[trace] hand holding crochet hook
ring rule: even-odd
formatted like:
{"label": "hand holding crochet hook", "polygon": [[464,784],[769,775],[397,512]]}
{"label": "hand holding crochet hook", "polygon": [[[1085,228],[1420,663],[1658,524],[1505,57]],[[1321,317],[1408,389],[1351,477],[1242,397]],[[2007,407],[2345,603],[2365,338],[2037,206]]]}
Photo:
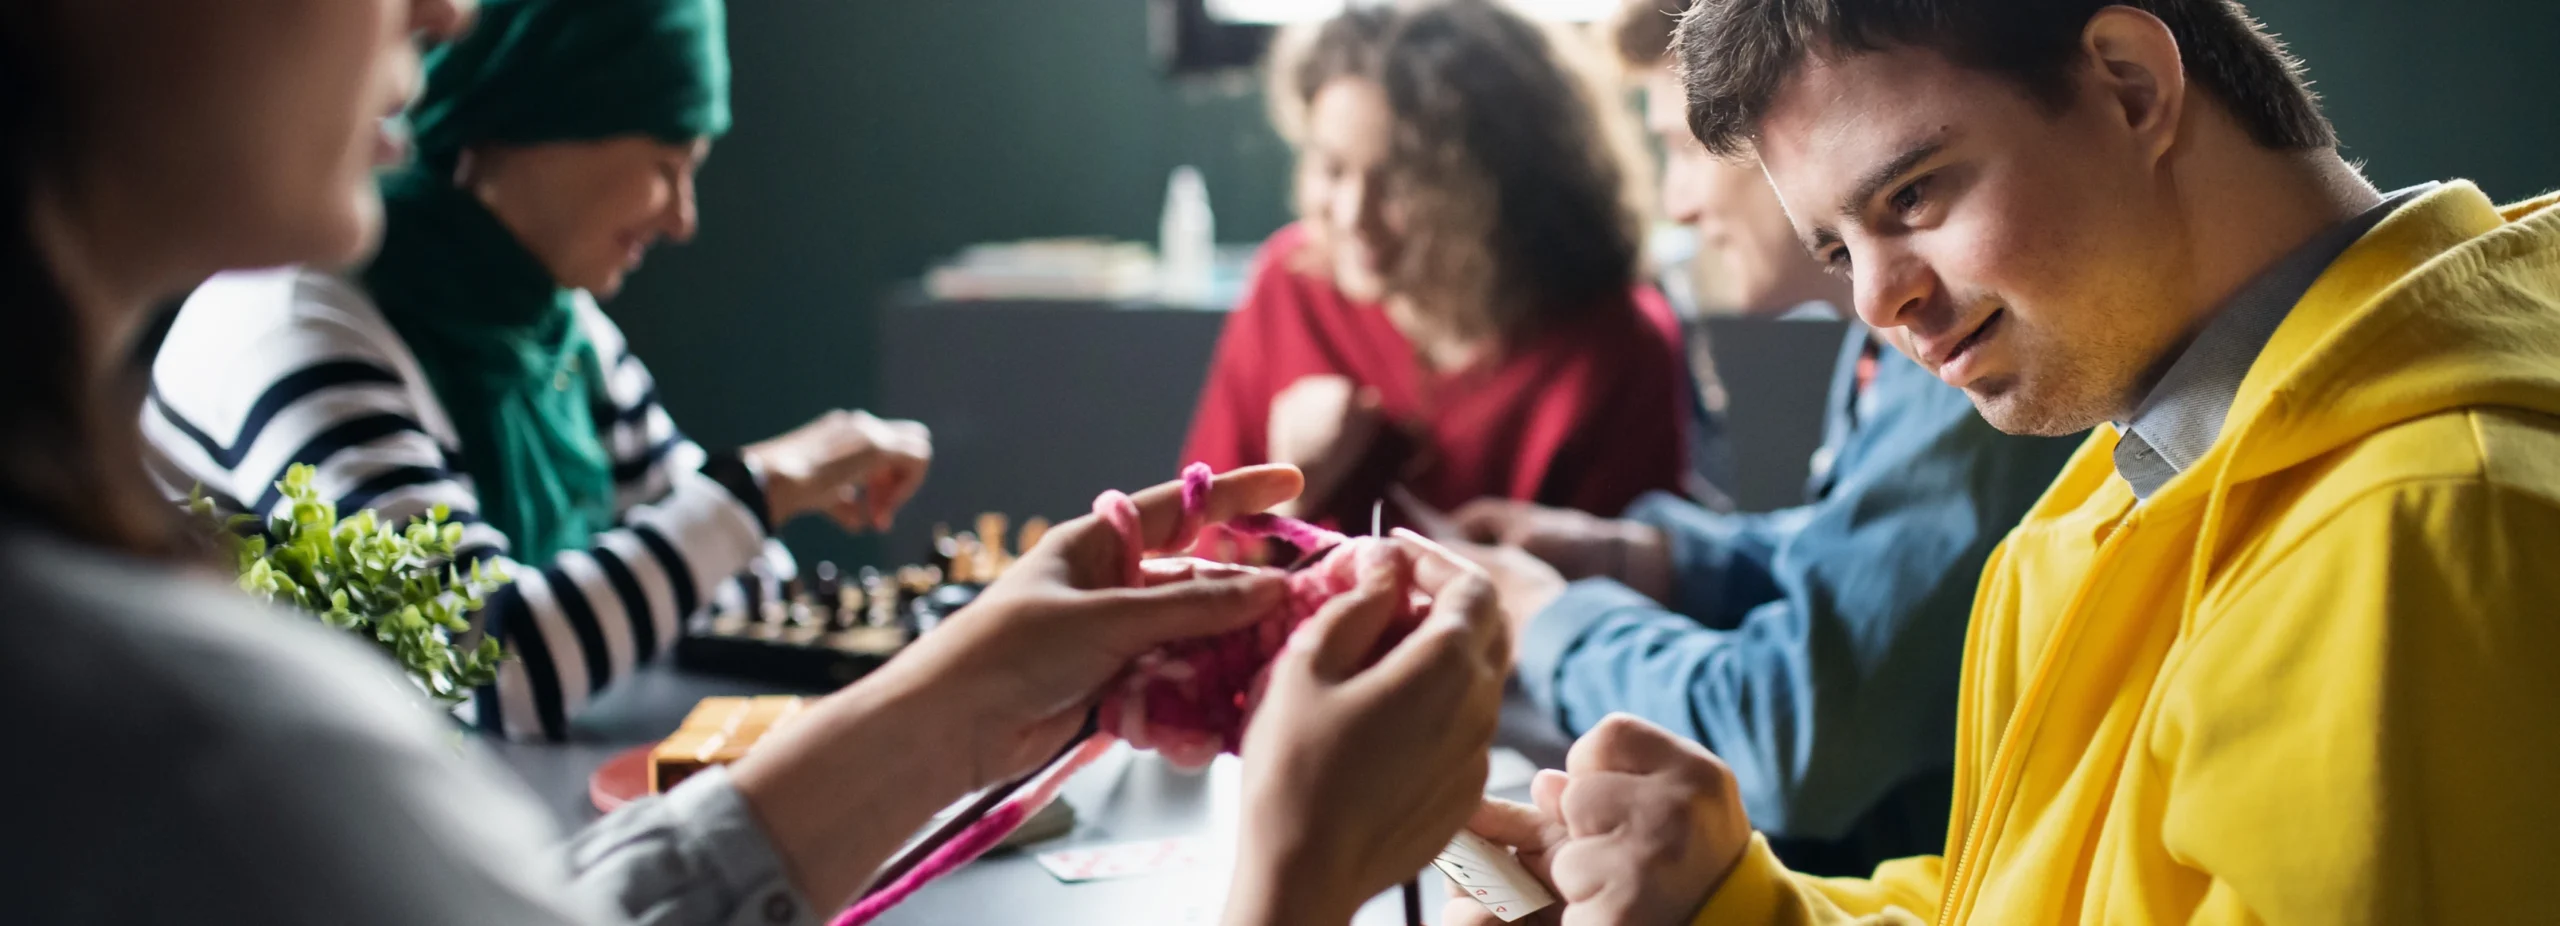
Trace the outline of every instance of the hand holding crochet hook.
{"label": "hand holding crochet hook", "polygon": [[[1343,923],[1364,899],[1410,877],[1438,854],[1479,803],[1510,653],[1492,591],[1479,571],[1419,536],[1400,532],[1391,542],[1366,548],[1356,589],[1333,598],[1300,628],[1273,666],[1271,682],[1244,742],[1246,809],[1227,924]],[[1431,596],[1431,609],[1420,626],[1373,663],[1367,662],[1410,589]]]}

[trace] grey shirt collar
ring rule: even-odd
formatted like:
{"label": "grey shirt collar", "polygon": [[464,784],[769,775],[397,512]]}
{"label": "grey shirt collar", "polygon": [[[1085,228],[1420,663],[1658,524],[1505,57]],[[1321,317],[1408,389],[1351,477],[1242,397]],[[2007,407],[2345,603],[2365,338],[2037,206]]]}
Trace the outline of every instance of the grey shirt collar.
{"label": "grey shirt collar", "polygon": [[2139,499],[2147,499],[2174,477],[2194,465],[2218,439],[2239,388],[2261,352],[2293,308],[2334,261],[2398,207],[2439,186],[2429,183],[2389,193],[2380,204],[2319,234],[2265,270],[2228,299],[2171,365],[2121,429],[2124,433],[2114,451],[2114,465]]}

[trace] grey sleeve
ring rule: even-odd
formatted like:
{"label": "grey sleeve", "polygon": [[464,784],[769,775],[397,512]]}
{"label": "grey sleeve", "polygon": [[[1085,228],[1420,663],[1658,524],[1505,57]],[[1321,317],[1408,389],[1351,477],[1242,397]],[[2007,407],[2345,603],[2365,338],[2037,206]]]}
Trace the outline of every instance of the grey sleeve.
{"label": "grey sleeve", "polygon": [[0,787],[22,797],[8,831],[28,851],[0,870],[0,890],[12,898],[10,923],[157,923],[589,926],[630,922],[692,926],[818,922],[792,890],[760,826],[726,775],[715,772],[601,819],[565,844],[534,798],[465,733],[421,703],[413,684],[368,646],[308,619],[250,606],[222,586],[100,567],[84,556],[14,553],[0,531],[0,581],[21,588],[18,614],[0,624],[0,702],[64,706],[30,713],[17,733],[52,750],[53,761],[0,764]]}
{"label": "grey sleeve", "polygon": [[821,914],[799,895],[761,827],[723,768],[715,768],[693,775],[666,794],[636,802],[590,824],[561,848],[574,891],[587,899],[621,909],[642,926],[817,926]]}

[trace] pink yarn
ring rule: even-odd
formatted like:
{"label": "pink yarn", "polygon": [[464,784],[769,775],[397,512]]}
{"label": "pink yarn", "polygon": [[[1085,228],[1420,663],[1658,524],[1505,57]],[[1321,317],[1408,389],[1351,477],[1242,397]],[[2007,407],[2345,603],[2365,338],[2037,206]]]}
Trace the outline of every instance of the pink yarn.
{"label": "pink yarn", "polygon": [[[1248,537],[1281,539],[1304,551],[1324,551],[1317,562],[1288,576],[1288,593],[1272,613],[1251,625],[1218,636],[1174,642],[1138,657],[1107,690],[1099,710],[1103,728],[1138,747],[1156,750],[1178,766],[1195,768],[1240,748],[1244,730],[1268,682],[1268,669],[1298,625],[1316,613],[1329,600],[1358,586],[1359,567],[1379,544],[1371,538],[1352,538],[1294,519],[1258,513],[1230,520],[1224,526],[1228,532]],[[1183,472],[1184,521],[1168,549],[1186,549],[1198,533],[1212,472],[1205,464],[1194,464]],[[1133,551],[1143,545],[1134,504],[1122,493],[1111,492],[1096,501],[1095,509]],[[1381,653],[1420,622],[1423,602],[1414,599],[1390,627],[1381,644]],[[1135,555],[1126,569],[1134,584],[1139,568]]]}
{"label": "pink yarn", "polygon": [[[1225,522],[1226,533],[1252,538],[1278,538],[1306,551],[1324,551],[1315,563],[1288,576],[1288,592],[1274,611],[1251,625],[1221,635],[1172,643],[1140,656],[1107,688],[1098,710],[1102,730],[1042,778],[1034,788],[999,805],[888,886],[864,898],[834,919],[833,926],[863,926],[935,879],[977,859],[1054,798],[1067,779],[1106,752],[1115,736],[1137,747],[1156,750],[1178,766],[1197,768],[1240,748],[1245,728],[1269,680],[1269,667],[1296,628],[1332,598],[1358,586],[1359,567],[1381,546],[1373,538],[1352,538],[1294,519],[1257,513]],[[1096,499],[1094,513],[1117,531],[1126,554],[1123,585],[1143,585],[1144,536],[1135,504],[1124,494],[1113,490]],[[1166,550],[1188,550],[1199,537],[1213,471],[1197,462],[1183,471],[1183,518]],[[1369,657],[1373,661],[1418,625],[1427,601],[1412,595]]]}
{"label": "pink yarn", "polygon": [[1069,778],[1107,752],[1113,742],[1108,737],[1098,736],[1090,739],[1043,777],[1036,787],[1003,803],[972,824],[887,887],[865,897],[834,919],[831,926],[863,926],[898,904],[930,882],[979,858],[1051,801]]}

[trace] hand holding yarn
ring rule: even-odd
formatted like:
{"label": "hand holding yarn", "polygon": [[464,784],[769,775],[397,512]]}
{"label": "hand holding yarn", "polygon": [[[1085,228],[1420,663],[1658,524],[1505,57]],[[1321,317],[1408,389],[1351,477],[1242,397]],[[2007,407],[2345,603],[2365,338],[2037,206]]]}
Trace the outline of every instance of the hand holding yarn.
{"label": "hand holding yarn", "polygon": [[[1441,850],[1479,802],[1509,666],[1509,640],[1493,587],[1480,569],[1409,530],[1390,538],[1349,538],[1287,518],[1253,515],[1223,522],[1235,534],[1282,539],[1303,550],[1324,551],[1315,563],[1288,575],[1287,594],[1257,621],[1212,637],[1175,641],[1138,658],[1103,697],[1102,728],[1184,764],[1204,764],[1222,751],[1245,753],[1246,819],[1230,906],[1237,910],[1292,911],[1283,922],[1345,921],[1360,901],[1411,875]],[[1115,525],[1129,523],[1128,502],[1108,493],[1095,504],[1098,516]],[[1192,503],[1169,545],[1184,548],[1200,527],[1202,504]],[[1185,471],[1186,499],[1198,498],[1212,477],[1205,465]],[[1132,561],[1128,578],[1139,582],[1144,571]]]}
{"label": "hand holding yarn", "polygon": [[[1283,579],[1267,572],[1176,559],[1136,568],[1137,549],[1170,545],[1185,522],[1186,486],[1168,483],[1138,493],[1130,500],[1138,517],[1136,543],[1102,518],[1073,519],[1054,528],[969,607],[911,646],[882,672],[913,677],[949,715],[976,718],[972,788],[1022,775],[1056,753],[1080,727],[1097,694],[1136,658],[1171,641],[1215,635],[1253,620],[1284,594]],[[1286,466],[1244,468],[1189,487],[1189,499],[1202,516],[1223,519],[1259,512],[1296,494],[1299,474]]]}
{"label": "hand holding yarn", "polygon": [[[1324,801],[1390,802],[1353,812],[1371,832],[1346,842],[1278,836],[1239,855],[1240,884],[1320,886],[1312,896],[1352,900],[1412,873],[1452,834],[1479,792],[1507,665],[1507,638],[1482,573],[1416,535],[1352,539],[1260,511],[1297,489],[1297,472],[1287,467],[1248,469],[1217,477],[1195,464],[1179,486],[1097,499],[1096,516],[1060,526],[974,603],[883,672],[915,673],[971,706],[961,714],[1017,719],[988,724],[1004,736],[981,750],[981,778],[999,778],[1030,770],[1070,741],[1098,689],[1100,734],[841,916],[837,926],[865,923],[930,881],[972,860],[1055,794],[1060,784],[1117,736],[1195,765],[1238,747],[1268,685],[1292,706],[1258,740],[1271,743],[1271,758],[1248,761],[1248,780],[1292,783],[1258,808],[1286,819],[1341,815]],[[1191,560],[1146,562],[1145,551],[1186,548],[1211,519],[1247,536],[1273,536],[1328,553],[1312,567],[1286,574]],[[1324,845],[1354,846],[1344,859],[1326,859]],[[1447,589],[1438,604],[1420,588]]]}
{"label": "hand holding yarn", "polygon": [[[1442,849],[1479,802],[1509,666],[1508,638],[1487,579],[1449,552],[1402,531],[1360,556],[1359,586],[1328,601],[1297,632],[1272,667],[1243,749],[1245,810],[1231,911],[1283,908],[1286,914],[1264,922],[1345,922],[1359,902],[1407,878]],[[1416,589],[1431,598],[1426,618],[1391,647],[1385,639]]]}
{"label": "hand holding yarn", "polygon": [[[1275,574],[1195,561],[1138,566],[1138,550],[1170,544],[1181,525],[1207,516],[1222,519],[1258,512],[1296,495],[1302,479],[1292,467],[1243,468],[1204,483],[1162,485],[1130,497],[1118,526],[1086,517],[1056,527],[964,611],[830,704],[848,704],[866,693],[909,692],[903,697],[959,722],[936,725],[957,753],[944,763],[956,789],[946,800],[986,785],[1016,780],[1061,753],[1082,725],[1098,692],[1136,657],[1170,641],[1215,635],[1256,620],[1283,596],[1284,582]],[[1097,736],[901,874],[878,885],[835,919],[837,926],[866,924],[934,879],[970,862],[1053,797],[1067,777],[1108,747],[1111,737]],[[740,774],[756,779],[764,766],[792,766],[783,757],[822,738],[806,733],[825,725],[804,720],[797,735],[750,756]],[[819,834],[798,839],[799,820],[777,821],[778,840],[820,842]]]}
{"label": "hand holding yarn", "polygon": [[[1250,537],[1277,537],[1303,550],[1322,551],[1320,561],[1289,575],[1283,598],[1249,625],[1212,636],[1173,641],[1138,657],[1105,693],[1099,712],[1103,728],[1140,748],[1156,750],[1181,767],[1202,767],[1222,752],[1236,752],[1244,740],[1244,729],[1268,681],[1270,667],[1297,628],[1331,600],[1358,585],[1362,564],[1379,562],[1389,551],[1383,540],[1348,537],[1289,518],[1251,514],[1222,522],[1229,532]],[[1186,549],[1199,534],[1212,474],[1206,465],[1195,464],[1184,471],[1184,519],[1168,542],[1170,549]],[[1418,625],[1429,599],[1417,593],[1399,591],[1400,601],[1388,618],[1371,656],[1384,652]],[[1127,537],[1140,536],[1133,502],[1116,492],[1103,495],[1095,504],[1096,515]],[[1146,581],[1141,561],[1133,557],[1123,575],[1131,585]]]}

